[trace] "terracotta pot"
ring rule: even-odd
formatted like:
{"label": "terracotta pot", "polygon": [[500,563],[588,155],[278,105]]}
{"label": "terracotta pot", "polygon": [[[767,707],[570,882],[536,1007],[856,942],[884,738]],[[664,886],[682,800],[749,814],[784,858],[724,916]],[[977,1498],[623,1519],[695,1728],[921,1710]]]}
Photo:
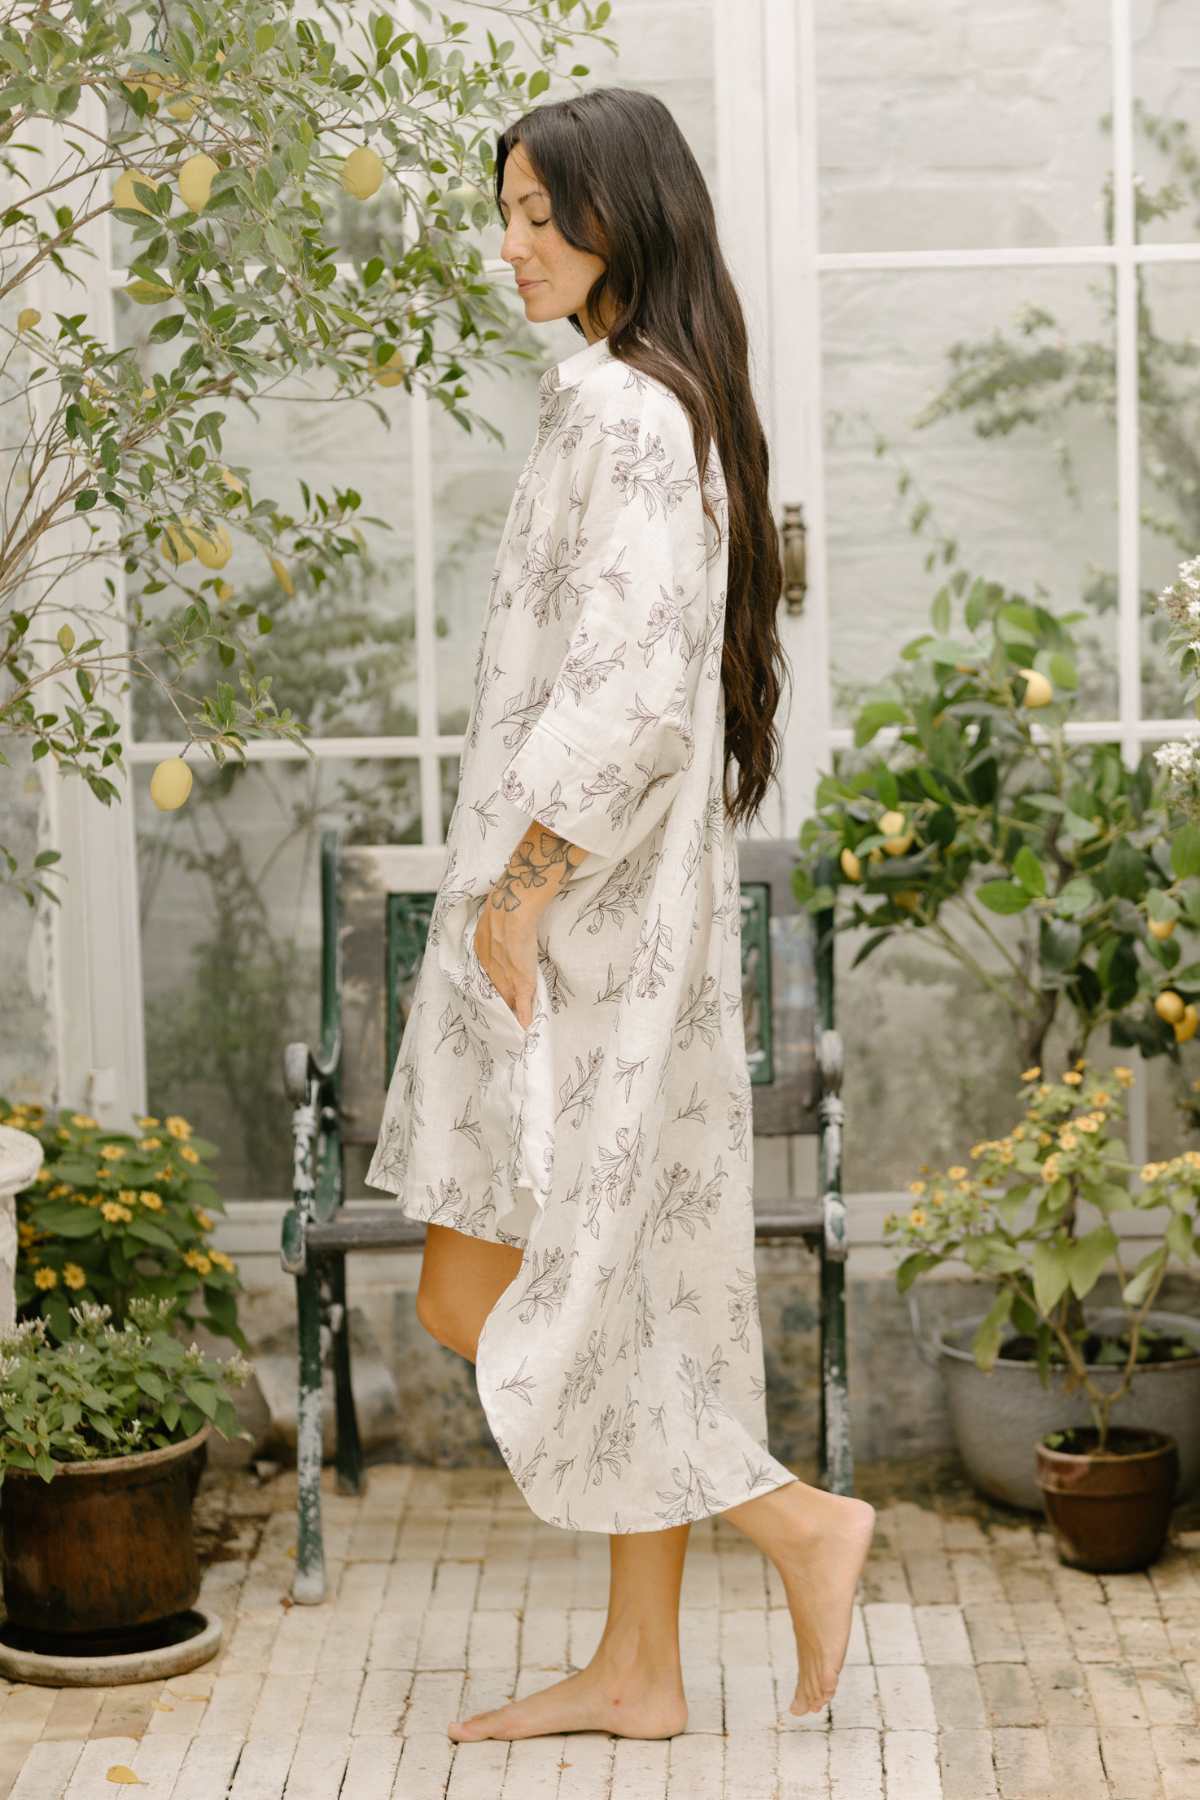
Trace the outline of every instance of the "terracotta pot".
{"label": "terracotta pot", "polygon": [[1037,1481],[1062,1563],[1099,1574],[1144,1569],[1157,1558],[1166,1539],[1179,1468],[1178,1449],[1173,1439],[1162,1432],[1132,1427],[1111,1427],[1107,1452],[1098,1455],[1093,1447],[1099,1436],[1093,1426],[1073,1430],[1074,1450],[1052,1448],[1043,1440],[1036,1444]]}
{"label": "terracotta pot", "polygon": [[143,1453],[61,1465],[49,1484],[34,1472],[8,1470],[0,1487],[4,1597],[10,1626],[47,1638],[91,1637],[146,1626],[191,1608],[199,1592],[200,1574],[193,1537],[191,1507],[212,1426],[179,1443]]}

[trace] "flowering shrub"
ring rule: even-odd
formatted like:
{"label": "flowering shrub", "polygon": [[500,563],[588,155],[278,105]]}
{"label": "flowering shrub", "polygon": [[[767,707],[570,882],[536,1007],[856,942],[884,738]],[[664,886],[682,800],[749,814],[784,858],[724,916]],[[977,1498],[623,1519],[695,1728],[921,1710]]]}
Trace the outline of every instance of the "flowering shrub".
{"label": "flowering shrub", "polygon": [[[1194,676],[1185,693],[1185,701],[1194,702],[1200,694],[1200,555],[1180,566],[1176,579],[1159,593],[1156,602],[1172,623],[1167,647],[1178,660],[1181,674]],[[1185,739],[1168,742],[1154,751],[1154,760],[1166,774],[1172,795],[1194,823],[1200,823],[1200,737],[1194,734]]]}
{"label": "flowering shrub", "polygon": [[251,1366],[237,1353],[225,1363],[205,1356],[194,1343],[186,1348],[170,1327],[175,1303],[134,1298],[123,1327],[112,1325],[110,1308],[90,1302],[70,1309],[75,1332],[67,1343],[52,1343],[43,1318],[26,1319],[0,1341],[0,1480],[9,1468],[34,1470],[48,1482],[59,1464],[133,1454],[186,1440],[208,1422],[225,1438],[237,1434],[238,1422],[228,1389],[247,1380]]}
{"label": "flowering shrub", "polygon": [[[915,1203],[906,1216],[888,1215],[884,1235],[908,1250],[896,1273],[902,1292],[922,1273],[954,1258],[997,1284],[996,1299],[972,1340],[975,1359],[983,1370],[993,1367],[1008,1325],[1034,1339],[1043,1382],[1053,1361],[1066,1364],[1087,1395],[1103,1449],[1112,1406],[1129,1390],[1137,1364],[1145,1359],[1153,1336],[1144,1323],[1173,1255],[1186,1263],[1197,1253],[1196,1212],[1200,1188],[1200,1151],[1186,1151],[1169,1161],[1143,1164],[1140,1191],[1131,1191],[1124,1142],[1111,1125],[1125,1114],[1122,1093],[1134,1080],[1128,1067],[1087,1074],[1082,1059],[1056,1082],[1040,1080],[1041,1068],[1029,1067],[1023,1076],[1025,1116],[1006,1137],[971,1146],[976,1171],[959,1164],[909,1184]],[[1126,1330],[1099,1358],[1120,1370],[1114,1385],[1099,1385],[1089,1373],[1084,1340],[1097,1335],[1085,1318],[1082,1303],[1107,1269],[1119,1277]],[[1119,1210],[1149,1211],[1166,1208],[1162,1238],[1128,1271],[1110,1215]],[[1096,1210],[1098,1222],[1085,1226],[1078,1209],[1084,1201]]]}
{"label": "flowering shrub", "polygon": [[181,1324],[191,1330],[199,1322],[244,1349],[248,1346],[237,1322],[237,1292],[242,1288],[233,1259],[211,1245],[208,1237],[223,1206],[205,1163],[217,1146],[193,1135],[191,1124],[181,1116],[138,1118],[139,1137],[101,1127],[91,1115],[64,1109],[52,1120],[38,1104],[12,1105],[0,1096],[0,1122],[26,1131],[40,1140],[47,1160],[30,1186],[17,1195],[18,1251],[15,1298],[21,1316],[41,1316],[57,1340],[66,1342],[75,1332],[73,1300],[107,1304],[118,1325],[125,1323],[134,1296],[172,1301]]}

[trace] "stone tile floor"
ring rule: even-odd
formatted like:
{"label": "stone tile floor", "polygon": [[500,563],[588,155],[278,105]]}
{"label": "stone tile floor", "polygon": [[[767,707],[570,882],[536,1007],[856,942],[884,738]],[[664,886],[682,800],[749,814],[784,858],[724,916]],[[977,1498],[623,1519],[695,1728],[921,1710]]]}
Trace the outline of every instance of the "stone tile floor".
{"label": "stone tile floor", "polygon": [[796,1671],[789,1621],[775,1572],[734,1528],[712,1519],[693,1526],[681,1612],[690,1727],[671,1741],[641,1742],[594,1734],[456,1746],[445,1735],[446,1720],[534,1689],[587,1660],[600,1631],[607,1594],[607,1539],[538,1522],[502,1469],[442,1471],[382,1464],[361,1501],[337,1496],[327,1471],[325,1513],[331,1599],[319,1608],[291,1606],[295,1475],[205,1474],[196,1508],[206,1566],[203,1599],[222,1614],[227,1633],[219,1658],[188,1676],[123,1688],[58,1690],[0,1682],[0,1795],[6,1800],[105,1800],[120,1790],[109,1771],[124,1765],[147,1800],[684,1800],[1195,1800],[1200,1791],[1200,1531],[1177,1528],[1171,1551],[1148,1573],[1101,1579],[1062,1568],[1042,1524],[988,1509],[961,1491],[931,1488],[919,1503],[859,1482],[881,1511],[845,1670],[830,1716],[801,1721],[787,1713]]}

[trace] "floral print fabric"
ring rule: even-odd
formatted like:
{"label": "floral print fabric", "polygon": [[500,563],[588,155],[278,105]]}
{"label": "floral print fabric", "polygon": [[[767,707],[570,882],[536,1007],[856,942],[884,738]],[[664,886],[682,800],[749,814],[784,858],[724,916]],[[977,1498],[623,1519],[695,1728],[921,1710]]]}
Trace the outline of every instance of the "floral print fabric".
{"label": "floral print fabric", "polygon": [[[703,484],[722,533],[705,517],[689,417],[674,393],[618,359],[600,338],[541,376],[537,437],[516,485],[492,578],[444,870],[366,1181],[396,1195],[407,1216],[524,1249],[521,1269],[484,1321],[475,1365],[478,1390],[499,1449],[534,1513],[558,1526],[615,1533],[663,1529],[723,1510],[796,1478],[767,1452],[762,1348],[754,1262],[752,1110],[742,1026],[739,875],[735,840],[724,817],[722,655],[729,519],[715,444]],[[474,934],[486,897],[533,818],[587,852],[540,917],[534,1018],[523,1028],[474,953]]]}

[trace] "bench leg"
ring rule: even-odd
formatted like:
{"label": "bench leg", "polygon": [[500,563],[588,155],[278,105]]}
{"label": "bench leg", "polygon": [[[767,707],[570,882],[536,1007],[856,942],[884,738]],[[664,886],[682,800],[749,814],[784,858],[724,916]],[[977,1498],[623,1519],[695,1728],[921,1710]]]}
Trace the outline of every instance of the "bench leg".
{"label": "bench leg", "polygon": [[348,1310],[346,1304],[345,1256],[338,1255],[330,1259],[329,1280],[332,1314],[337,1323],[332,1335],[332,1361],[336,1406],[336,1473],[338,1493],[358,1495],[365,1491],[365,1474],[352,1385]]}
{"label": "bench leg", "polygon": [[299,1604],[317,1604],[325,1598],[326,1586],[321,1512],[322,1424],[322,1382],[320,1329],[321,1311],[319,1270],[311,1260],[304,1273],[296,1277],[298,1316],[299,1366],[297,1425],[298,1515],[297,1567],[292,1587],[292,1598]]}
{"label": "bench leg", "polygon": [[845,1261],[822,1254],[820,1275],[821,1291],[821,1329],[820,1480],[833,1493],[848,1495],[853,1494],[853,1468],[850,1433],[845,1298]]}

